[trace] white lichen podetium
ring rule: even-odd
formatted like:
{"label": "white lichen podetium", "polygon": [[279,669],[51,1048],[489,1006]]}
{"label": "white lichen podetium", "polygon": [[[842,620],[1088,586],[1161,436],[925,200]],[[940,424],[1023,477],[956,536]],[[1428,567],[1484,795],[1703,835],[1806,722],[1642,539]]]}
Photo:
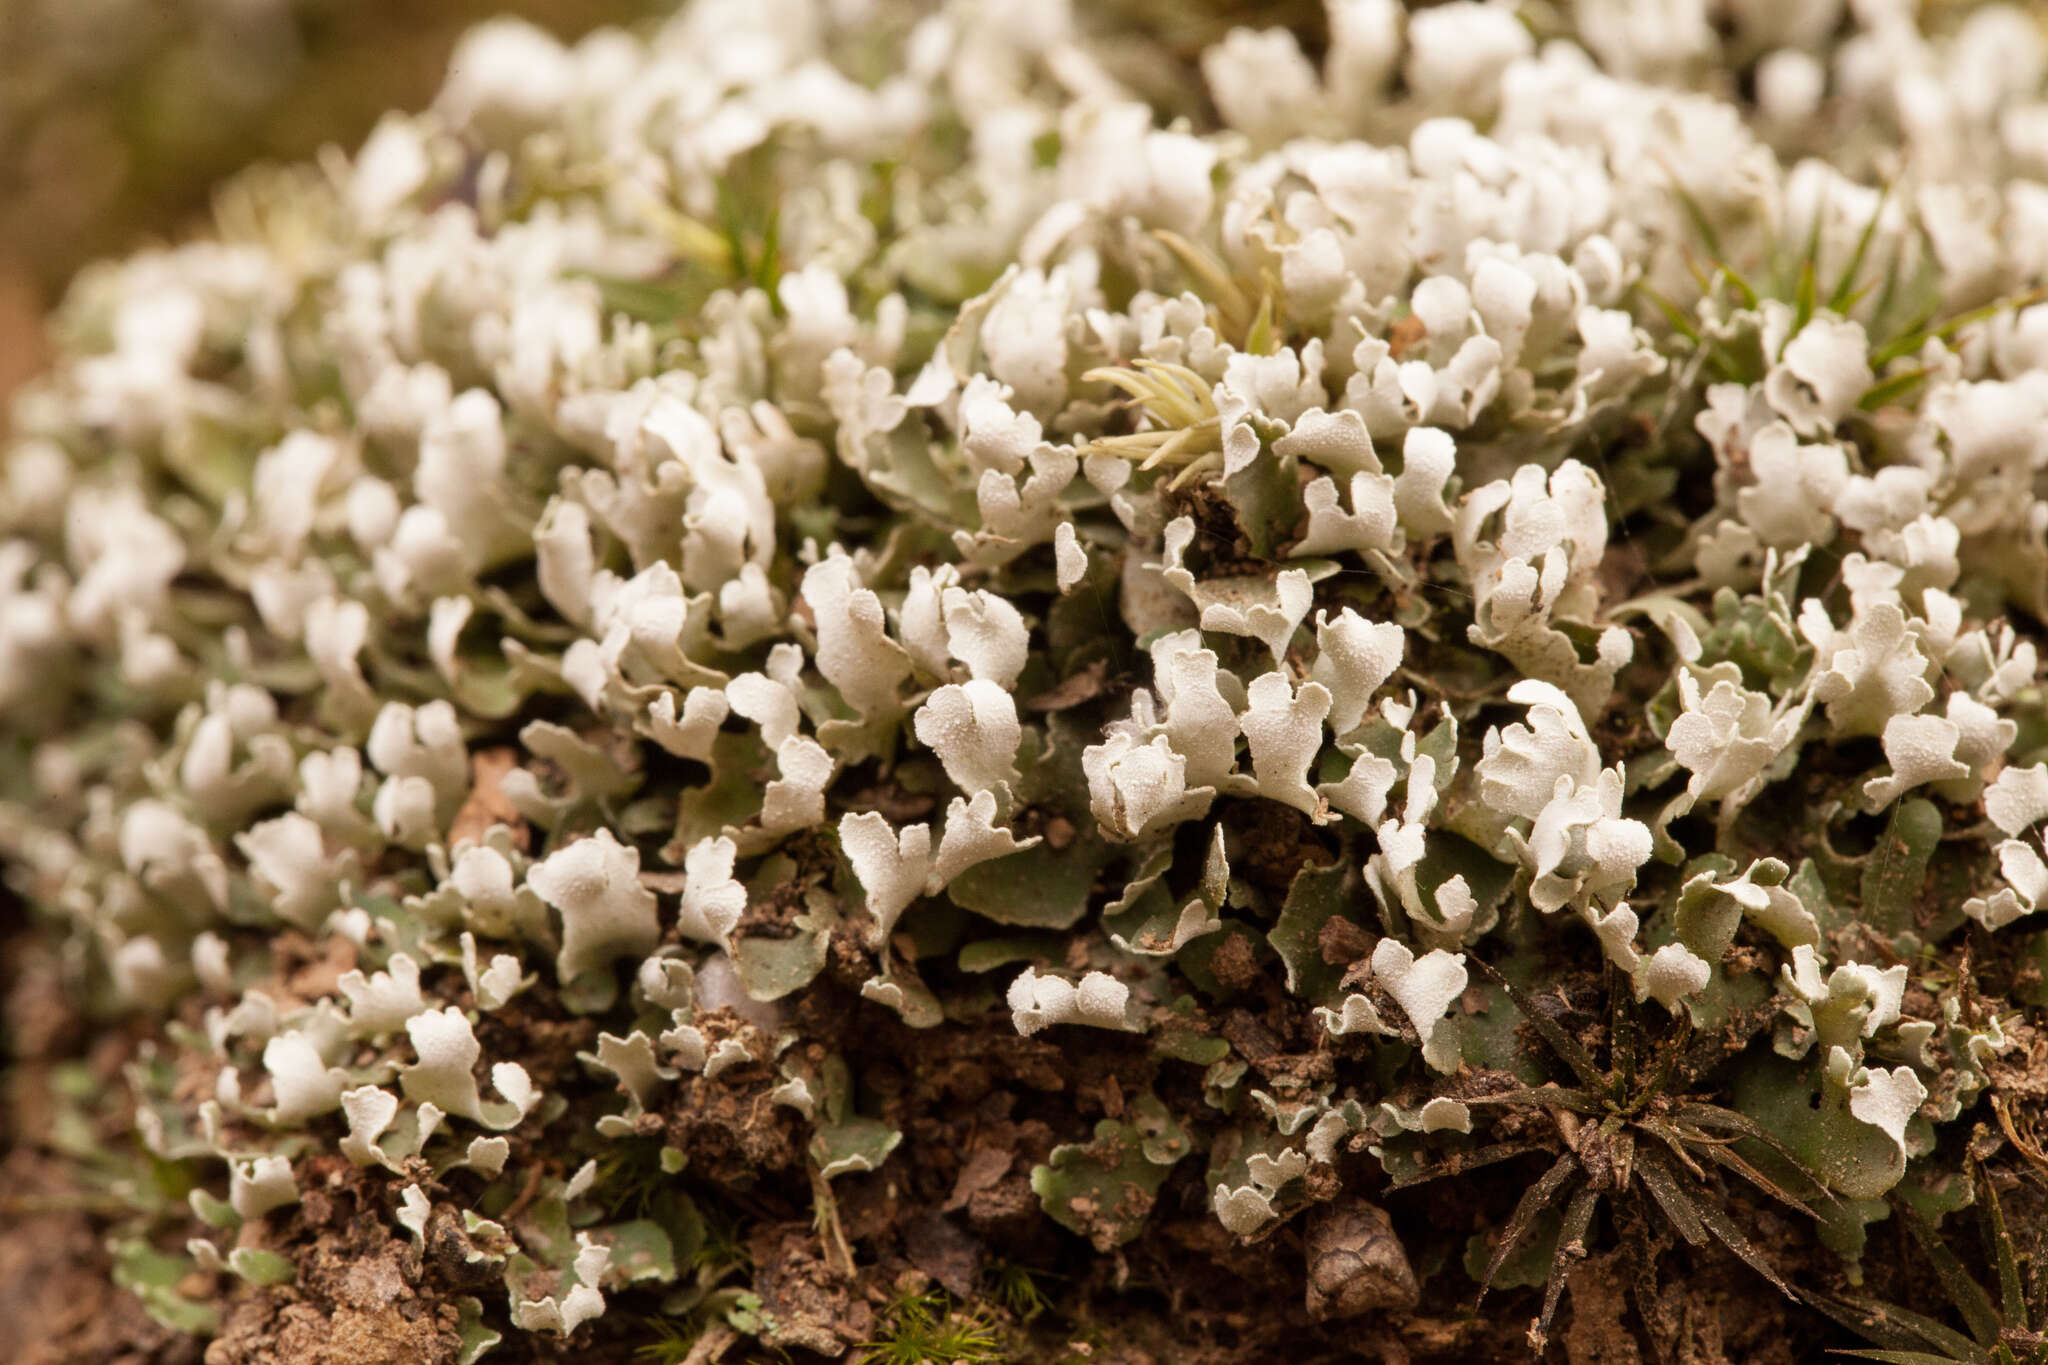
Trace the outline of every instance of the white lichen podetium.
{"label": "white lichen podetium", "polygon": [[1084,975],[1078,983],[1071,983],[1057,976],[1040,976],[1034,968],[1027,968],[1008,988],[1007,999],[1017,1031],[1027,1037],[1052,1024],[1077,1023],[1112,1029],[1129,1029],[1129,1013],[1132,1000],[1130,988],[1107,973],[1095,970]]}
{"label": "white lichen podetium", "polygon": [[[1758,1117],[1861,1210],[1944,1151],[2022,1031],[1956,975],[1962,929],[2009,953],[2048,901],[2048,781],[2035,628],[2048,609],[2048,303],[2020,293],[2048,262],[2048,57],[2013,9],[1981,5],[1925,38],[1902,3],[1555,5],[1537,27],[1500,0],[1331,0],[1324,34],[1240,26],[1198,55],[1065,4],[697,0],[657,27],[563,43],[513,20],[471,34],[429,112],[386,117],[359,153],[230,187],[216,235],[84,272],[55,328],[55,368],[16,397],[0,480],[0,856],[80,1007],[133,1016],[135,1128],[154,1155],[204,1171],[192,1264],[217,1274],[289,1275],[256,1254],[329,1145],[383,1188],[401,1233],[439,1246],[451,1202],[512,1211],[463,1224],[505,1284],[474,1330],[563,1334],[679,1272],[639,1182],[646,1159],[684,1195],[712,1164],[680,1145],[702,1114],[748,1113],[814,1200],[826,1262],[854,1270],[831,1182],[890,1162],[924,1118],[854,1067],[908,1030],[1014,1029],[1030,1057],[1142,1058],[1143,1086],[1103,1091],[1103,1137],[1061,1133],[1031,1187],[1103,1251],[1137,1234],[1170,1165],[1200,1153],[1211,1211],[1234,1237],[1270,1237],[1372,1159],[1393,1176],[1500,1136],[1474,1076],[1529,1072],[1500,982],[1564,969],[1675,1030],[1768,1013],[1768,1039],[1688,1082],[1724,1097],[1765,1074],[1791,1101]],[[1329,1068],[1287,1072],[1223,1020],[1251,1001]],[[824,1357],[854,1349],[782,1311],[732,1307],[720,1320]],[[1164,124],[1151,99],[1198,79],[1209,94]],[[569,1064],[523,1050],[573,1031],[590,1040]]]}

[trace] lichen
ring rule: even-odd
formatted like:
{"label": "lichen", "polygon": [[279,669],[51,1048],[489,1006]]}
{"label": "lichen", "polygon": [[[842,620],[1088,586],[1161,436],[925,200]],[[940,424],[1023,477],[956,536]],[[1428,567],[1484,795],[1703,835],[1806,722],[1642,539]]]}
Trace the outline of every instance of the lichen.
{"label": "lichen", "polygon": [[[2048,604],[2048,375],[2040,154],[2042,42],[1993,7],[1932,38],[1891,4],[1802,30],[1818,3],[1661,26],[1588,3],[1543,43],[1504,5],[1333,1],[1312,62],[1291,30],[1236,30],[1198,55],[1219,124],[1160,118],[1112,47],[1062,7],[698,2],[661,28],[565,45],[506,22],[471,35],[440,98],[201,240],[108,265],[73,291],[56,368],[19,398],[0,500],[0,838],[14,886],[65,939],[66,989],[208,1078],[137,1081],[135,1131],[214,1188],[193,1265],[271,1283],[292,1264],[256,1259],[331,1151],[389,1195],[381,1213],[423,1248],[451,1198],[492,1248],[461,1260],[467,1359],[510,1332],[579,1336],[643,1292],[774,1346],[852,1350],[868,1330],[821,1307],[877,1263],[834,1189],[925,1159],[959,1182],[939,1221],[1011,1175],[921,1151],[945,1126],[904,1096],[919,1048],[1050,1059],[1097,1077],[1021,1148],[1042,1212],[1106,1254],[1191,1206],[1253,1244],[1300,1219],[1317,1251],[1305,1302],[1316,1321],[1437,1292],[1383,1246],[1373,1288],[1329,1259],[1339,1239],[1406,1235],[1364,1195],[1476,1167],[1512,1141],[1559,1154],[1536,1191],[1563,1207],[1539,1345],[1600,1196],[1632,1200],[1783,1283],[1728,1211],[1727,1171],[1842,1226],[1998,1145],[2034,1092],[1998,1093],[2024,997],[2003,995],[2048,895],[2038,615]],[[772,1262],[750,1301],[683,1275],[705,1204],[766,1174],[807,1200],[818,1250]],[[1988,95],[1970,55],[1995,32],[2015,44]],[[148,1293],[167,1322],[196,1320],[160,1273]],[[1769,56],[1754,99],[1732,93],[1738,58]],[[1533,1137],[1515,1106],[1549,1106],[1557,1135]],[[1489,1282],[1537,1212],[1507,1222]]]}

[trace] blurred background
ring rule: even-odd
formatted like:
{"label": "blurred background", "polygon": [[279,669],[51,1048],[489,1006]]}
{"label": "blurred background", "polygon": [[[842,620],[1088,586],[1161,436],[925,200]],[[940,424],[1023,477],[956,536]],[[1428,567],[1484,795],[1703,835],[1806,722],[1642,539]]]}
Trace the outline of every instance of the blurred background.
{"label": "blurred background", "polygon": [[[41,318],[58,302],[75,271],[94,259],[192,235],[205,227],[212,188],[224,177],[251,162],[303,160],[327,142],[353,152],[385,110],[423,108],[439,88],[449,54],[465,28],[496,14],[523,16],[567,40],[602,25],[656,20],[683,0],[0,0],[0,433],[6,428],[6,397],[45,362]],[[1199,91],[1192,59],[1236,23],[1292,26],[1317,51],[1323,0],[1074,0],[1074,14],[1087,28],[1142,31],[1186,64],[1184,81]]]}
{"label": "blurred background", "polygon": [[329,141],[353,150],[385,109],[422,107],[438,89],[448,55],[464,28],[494,14],[519,14],[568,39],[603,24],[637,20],[672,9],[673,0],[0,0],[0,403],[44,358],[39,318],[59,299],[71,275],[87,261],[152,241],[173,240],[199,227],[216,181],[251,161],[301,159]]}

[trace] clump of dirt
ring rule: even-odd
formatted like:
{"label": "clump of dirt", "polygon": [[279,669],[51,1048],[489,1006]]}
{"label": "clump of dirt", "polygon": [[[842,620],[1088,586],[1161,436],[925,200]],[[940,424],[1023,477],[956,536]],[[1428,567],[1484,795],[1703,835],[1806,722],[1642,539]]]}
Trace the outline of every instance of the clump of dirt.
{"label": "clump of dirt", "polygon": [[1274,802],[1231,800],[1217,803],[1217,819],[1233,837],[1232,874],[1255,884],[1278,900],[1284,899],[1297,873],[1307,866],[1328,866],[1337,860],[1326,835],[1303,813]]}
{"label": "clump of dirt", "polygon": [[1618,1249],[1589,1259],[1574,1271],[1569,1281],[1571,1316],[1563,1341],[1569,1365],[1641,1365],[1643,1353],[1627,1323],[1626,1250]]}
{"label": "clump of dirt", "polygon": [[767,1325],[761,1339],[770,1346],[803,1349],[834,1360],[870,1336],[875,1325],[873,1309],[856,1290],[853,1276],[828,1264],[820,1252],[817,1234],[808,1224],[764,1226],[749,1239],[755,1286]]}
{"label": "clump of dirt", "polygon": [[460,1350],[459,1307],[429,1284],[420,1248],[392,1232],[392,1219],[380,1200],[385,1183],[336,1156],[309,1159],[298,1206],[272,1216],[281,1250],[293,1260],[298,1274],[291,1285],[247,1288],[231,1299],[219,1332],[205,1353],[205,1365],[452,1365]]}
{"label": "clump of dirt", "polygon": [[710,1047],[734,1036],[752,1043],[753,1058],[721,1069],[715,1077],[691,1072],[682,1077],[659,1113],[668,1144],[684,1152],[691,1170],[720,1185],[746,1190],[765,1176],[792,1171],[800,1162],[799,1125],[795,1112],[771,1098],[780,1081],[775,1069],[765,1061],[765,1040],[758,1030],[727,1011],[699,1017],[699,1025]]}
{"label": "clump of dirt", "polygon": [[347,1288],[347,1300],[322,1303],[308,1301],[285,1289],[261,1288],[234,1305],[204,1357],[205,1365],[450,1365],[461,1349],[453,1305],[428,1305],[410,1296],[394,1268],[382,1262],[364,1266]]}
{"label": "clump of dirt", "polygon": [[551,988],[539,982],[522,994],[520,1009],[481,1013],[474,1028],[484,1057],[517,1057],[538,1089],[555,1092],[566,1084],[581,1084],[584,1065],[577,1060],[578,1054],[594,1049],[600,1029],[594,1019],[564,1016]]}

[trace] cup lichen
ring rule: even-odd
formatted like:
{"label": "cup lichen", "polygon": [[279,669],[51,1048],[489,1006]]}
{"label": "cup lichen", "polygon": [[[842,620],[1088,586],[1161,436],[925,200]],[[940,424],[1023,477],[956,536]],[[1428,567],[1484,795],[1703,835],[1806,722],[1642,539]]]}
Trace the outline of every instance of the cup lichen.
{"label": "cup lichen", "polygon": [[[661,27],[562,44],[507,20],[471,35],[438,102],[313,171],[253,173],[213,238],[138,254],[80,279],[54,369],[20,396],[0,491],[0,849],[82,1012],[135,1019],[122,1127],[198,1183],[120,1223],[122,1275],[179,1330],[220,1329],[219,1362],[281,1301],[341,1314],[305,1268],[344,1178],[438,1314],[431,1359],[473,1361],[519,1332],[631,1342],[621,1306],[696,1324],[687,1340],[874,1355],[874,1311],[906,1265],[965,1300],[984,1250],[1064,1237],[1240,1266],[1238,1242],[1266,1247],[1303,1323],[1459,1302],[1551,1237],[1537,1345],[1605,1225],[1649,1269],[1730,1254],[1773,1283],[1838,1287],[1892,1206],[1938,1223],[1988,1164],[2026,1170],[2037,1118],[2048,740],[2035,635],[2048,600],[2048,42],[2010,7],[1917,25],[1901,3],[1526,7],[1331,0],[1308,57],[1294,30],[1237,28],[1199,53],[1062,5],[698,0]],[[1434,1179],[1473,1191],[1469,1251],[1398,1195]],[[1280,1248],[1291,1224],[1317,1249],[1369,1239],[1378,1289]],[[712,1255],[706,1212],[736,1206],[757,1224],[747,1256]],[[1632,1280],[1645,1345],[1676,1351],[1651,1278]],[[1511,1215],[1488,1181],[1549,1164]],[[1213,104],[1174,115],[1158,90],[1199,78]],[[1757,1193],[1798,1218],[1745,1231]]]}

